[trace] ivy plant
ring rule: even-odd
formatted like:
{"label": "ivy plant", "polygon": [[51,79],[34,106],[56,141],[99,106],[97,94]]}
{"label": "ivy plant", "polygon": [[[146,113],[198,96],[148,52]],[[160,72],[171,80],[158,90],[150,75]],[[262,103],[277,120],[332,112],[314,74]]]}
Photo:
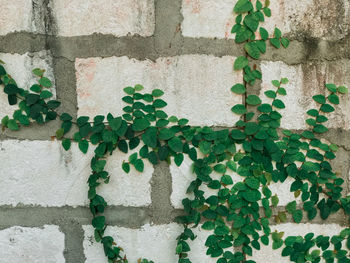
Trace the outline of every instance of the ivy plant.
{"label": "ivy plant", "polygon": [[[348,93],[347,87],[325,84],[327,95],[321,94],[312,97],[319,107],[306,111],[309,117],[306,121],[309,128],[301,133],[280,128],[282,116],[280,110],[286,108],[282,98],[288,93],[284,86],[289,82],[287,78],[272,81],[270,89],[263,94],[270,100],[264,104],[259,96],[249,94],[248,88],[263,77],[255,63],[266,50],[268,41],[274,48],[288,47],[289,42],[277,27],[271,35],[261,24],[271,13],[268,0],[263,3],[259,1],[240,0],[235,4],[236,22],[232,29],[236,43],[243,43],[244,54],[236,59],[233,66],[234,70],[243,72],[243,82],[233,85],[232,92],[243,97],[245,102],[232,107],[232,113],[241,116],[233,128],[219,129],[189,125],[189,120],[168,115],[164,109],[167,104],[162,98],[163,91],[158,89],[146,94],[141,85],[125,88],[123,116],[115,116],[110,113],[106,116],[99,115],[92,118],[81,116],[75,120],[69,113],[58,114],[59,101],[52,99],[52,83],[41,69],[34,69],[32,73],[38,77],[38,83],[31,86],[29,90],[18,87],[15,81],[6,71],[4,65],[0,65],[0,82],[3,86],[10,105],[18,105],[12,116],[5,116],[1,122],[3,128],[15,131],[34,122],[42,124],[59,119],[62,127],[56,131],[55,137],[62,142],[62,147],[68,151],[73,143],[77,143],[81,152],[86,155],[89,147],[93,147],[94,155],[91,161],[91,174],[88,180],[89,189],[87,194],[90,204],[95,240],[102,243],[108,262],[128,262],[125,252],[115,241],[113,237],[105,235],[108,221],[103,214],[108,204],[98,192],[100,184],[108,184],[111,175],[105,169],[107,156],[117,150],[126,153],[140,146],[139,150],[132,154],[121,164],[124,172],[129,173],[132,166],[142,174],[145,160],[156,166],[161,161],[173,162],[179,167],[186,157],[193,161],[193,179],[186,190],[193,198],[184,198],[182,202],[185,214],[176,220],[184,226],[183,232],[178,236],[176,250],[179,263],[189,263],[190,242],[196,238],[192,229],[198,226],[211,232],[206,241],[207,255],[217,259],[217,263],[256,262],[249,259],[253,252],[271,243],[273,249],[282,248],[282,256],[287,257],[293,262],[331,262],[350,263],[350,228],[346,227],[339,233],[332,236],[326,236],[307,233],[303,236],[284,236],[284,232],[272,231],[269,224],[285,222],[290,218],[294,222],[311,221],[318,215],[325,220],[332,214],[343,211],[349,223],[350,207],[350,195],[346,196],[343,188],[344,180],[333,171],[331,162],[336,156],[338,145],[323,142],[319,137],[327,131],[328,114],[332,113],[340,102],[339,96]],[[302,201],[291,200],[284,209],[277,209],[279,198],[271,193],[271,185],[284,182],[288,177],[293,180],[289,190]],[[73,136],[67,136],[74,125],[77,129]],[[153,263],[146,259],[139,259],[138,263]],[[237,181],[231,174],[239,175],[242,179]],[[208,190],[216,193],[207,197]]]}

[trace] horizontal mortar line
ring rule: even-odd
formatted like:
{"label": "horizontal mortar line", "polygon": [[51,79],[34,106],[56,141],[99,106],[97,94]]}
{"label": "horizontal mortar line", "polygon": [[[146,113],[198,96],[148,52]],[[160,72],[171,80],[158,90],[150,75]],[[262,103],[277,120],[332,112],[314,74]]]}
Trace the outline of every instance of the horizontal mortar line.
{"label": "horizontal mortar line", "polygon": [[[23,207],[0,206],[0,230],[11,226],[38,227],[49,224],[58,225],[64,224],[64,222],[75,222],[82,225],[90,225],[91,223],[92,215],[88,207],[72,207],[68,206],[60,207],[24,206]],[[146,222],[150,221],[148,207],[136,207],[114,206],[108,206],[104,214],[106,217],[109,224],[133,228],[137,228],[141,226]],[[133,218],[131,220],[127,220],[129,218]],[[126,223],[122,222],[126,220]]]}
{"label": "horizontal mortar line", "polygon": [[[0,230],[14,226],[31,227],[41,227],[45,225],[64,225],[70,222],[74,222],[80,225],[91,225],[92,216],[88,207],[41,207],[37,206],[33,207],[29,206],[20,207],[0,206]],[[159,225],[152,222],[152,216],[148,207],[143,207],[109,206],[106,210],[105,214],[107,223],[110,226],[127,227],[125,228],[137,229],[148,223],[155,225]],[[301,223],[320,224],[337,224],[343,226],[348,226],[348,222],[346,216],[342,213],[331,214],[327,220],[322,220],[319,216],[311,221],[308,220],[305,211],[303,211],[304,216]],[[175,217],[185,215],[184,210],[180,209],[173,209],[170,217],[162,221],[161,225],[173,223],[176,223]],[[287,221],[283,223],[276,223],[272,217],[270,220],[270,225],[274,226],[286,223],[293,223],[292,216],[287,213]],[[273,209],[274,213],[285,210],[285,206],[280,206]],[[260,214],[264,214],[264,210],[261,206],[260,210]],[[201,222],[205,222],[203,216]]]}
{"label": "horizontal mortar line", "polygon": [[[159,58],[164,57],[195,54],[212,55],[220,57],[225,56],[236,56],[243,55],[243,44],[238,44],[232,39],[200,38],[194,38],[181,36],[177,41],[181,43],[179,46],[174,43],[175,48],[162,48],[155,45],[157,36],[146,37],[136,36],[125,36],[119,37],[111,35],[96,34],[85,36],[80,36],[66,37],[28,33],[11,33],[4,36],[0,36],[0,52],[5,53],[16,53],[23,54],[27,52],[37,52],[49,47],[54,58],[65,58],[73,62],[76,58],[125,56],[142,60],[148,59],[154,61]],[[308,44],[297,40],[293,40],[290,45],[298,45],[303,52],[299,57],[291,61],[288,50],[283,49],[275,50],[272,46],[262,58],[263,60],[272,61],[282,61],[289,65],[293,65],[305,63],[312,61],[335,61],[344,58],[350,58],[350,52],[342,54],[344,56],[334,55],[328,58],[328,53],[324,54],[317,54],[309,57]],[[328,41],[327,43],[337,44],[347,46],[346,40],[336,42]]]}
{"label": "horizontal mortar line", "polygon": [[[57,129],[57,127],[50,127],[40,126],[41,131],[42,130],[46,130],[48,132],[52,132],[52,135],[46,138],[42,136],[35,138],[35,135],[31,136],[25,137],[25,130],[26,126],[23,130],[20,130],[21,134],[16,135],[16,131],[7,131],[8,133],[4,132],[0,133],[0,143],[1,141],[12,140],[17,140],[21,141],[25,140],[40,141],[52,141],[52,140],[51,136],[54,136]],[[318,135],[319,138],[323,138],[331,140],[331,138],[329,138],[329,135],[339,134],[343,138],[350,138],[350,130],[345,129],[341,128],[329,128],[329,131],[324,134]],[[232,129],[234,129],[238,127],[232,126],[233,127],[215,126],[211,126],[209,127],[215,130]],[[344,150],[349,151],[350,151],[350,145],[346,145],[344,144],[338,143],[338,146],[344,148]],[[299,130],[291,130],[292,132],[300,134],[304,131],[311,131],[308,129],[301,129]],[[281,132],[286,129],[282,128],[278,128],[278,131]],[[28,133],[33,133],[32,129],[28,129]],[[0,124],[0,128],[1,130],[1,126]],[[76,131],[75,129],[74,132]]]}

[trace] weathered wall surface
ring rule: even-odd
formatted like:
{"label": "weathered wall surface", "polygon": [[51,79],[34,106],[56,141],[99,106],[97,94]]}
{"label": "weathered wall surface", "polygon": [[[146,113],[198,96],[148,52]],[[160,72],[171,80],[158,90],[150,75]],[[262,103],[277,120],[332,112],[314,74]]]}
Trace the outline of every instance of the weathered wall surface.
{"label": "weathered wall surface", "polygon": [[[165,90],[169,113],[190,119],[191,124],[221,127],[231,127],[237,119],[230,111],[231,107],[243,99],[230,93],[230,86],[242,80],[242,75],[232,71],[234,58],[242,54],[243,46],[235,44],[230,33],[234,20],[233,10],[234,0],[0,0],[0,59],[5,61],[7,69],[24,89],[34,81],[30,70],[36,67],[45,68],[49,77],[54,79],[54,93],[62,102],[61,110],[76,116],[83,115],[92,116],[109,112],[120,113],[123,106],[121,98],[123,87],[140,83],[148,89],[159,88]],[[52,138],[59,123],[43,126],[35,125],[17,132],[2,131],[0,140],[0,262],[65,262],[69,263],[92,262],[105,262],[103,251],[93,240],[87,201],[87,189],[86,180],[89,174],[89,162],[92,152],[83,157],[75,146],[67,153]],[[287,106],[282,124],[284,128],[303,130],[306,110],[310,107],[312,95],[324,91],[324,82],[350,86],[350,2],[346,0],[305,0],[301,1],[271,0],[272,17],[264,26],[271,30],[277,24],[292,40],[288,50],[276,50],[271,47],[258,63],[263,73],[263,80],[255,85],[250,92],[262,95],[272,79],[288,78],[292,81],[287,87],[288,95],[284,100]],[[147,257],[159,263],[175,263],[175,238],[182,230],[174,221],[175,216],[181,213],[181,200],[185,193],[186,185],[191,179],[190,162],[185,162],[180,168],[162,163],[154,167],[148,164],[143,175],[133,171],[129,176],[121,173],[121,163],[125,155],[114,153],[107,168],[113,175],[110,184],[100,189],[111,206],[107,211],[107,217],[111,226],[108,230],[125,249],[131,262],[136,262],[138,257]],[[337,113],[331,120],[331,130],[323,137],[341,146],[335,165],[336,170],[342,173],[349,191],[350,133],[350,94],[342,99]],[[340,213],[325,222],[317,218],[312,222],[296,225],[289,223],[274,227],[291,234],[302,234],[313,231],[317,234],[337,234],[346,221]],[[194,263],[216,262],[205,255],[204,243],[208,232],[197,229],[198,239],[193,243],[191,258]],[[288,262],[277,253],[266,247],[252,257],[258,262]],[[275,186],[273,190],[281,196],[281,205],[285,205],[291,196],[288,184]],[[14,108],[7,105],[7,97],[0,93],[0,117],[10,114]]]}

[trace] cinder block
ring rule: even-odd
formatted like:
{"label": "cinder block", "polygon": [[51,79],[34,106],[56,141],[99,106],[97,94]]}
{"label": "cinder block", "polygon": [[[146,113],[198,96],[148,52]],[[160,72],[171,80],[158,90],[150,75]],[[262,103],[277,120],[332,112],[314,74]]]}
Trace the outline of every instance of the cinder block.
{"label": "cinder block", "polygon": [[34,23],[32,23],[32,16],[33,12],[32,7],[32,0],[19,0],[15,1],[7,0],[0,0],[0,35],[5,35],[9,33],[22,31],[31,32],[35,31]]}
{"label": "cinder block", "polygon": [[[313,63],[311,62],[301,65],[288,65],[282,62],[269,62],[265,61],[261,63],[261,69],[263,77],[262,84],[262,88],[260,96],[264,103],[271,103],[271,99],[267,98],[263,93],[267,90],[277,90],[271,83],[272,80],[279,80],[284,77],[289,78],[289,83],[281,86],[286,87],[287,96],[280,96],[280,98],[285,104],[286,108],[279,111],[283,117],[281,123],[281,127],[289,129],[305,129],[309,127],[304,121],[311,117],[305,113],[310,109],[315,108],[319,108],[320,104],[315,103],[312,97],[318,94],[324,94],[328,96],[329,92],[325,87],[325,83],[333,83],[339,86],[341,85],[350,86],[350,61],[345,59],[334,62]],[[340,97],[340,104],[335,107],[335,112],[325,115],[330,119],[326,124],[327,127],[336,128],[350,129],[350,94],[345,94]]]}
{"label": "cinder block", "polygon": [[231,92],[230,88],[237,83],[242,83],[242,72],[233,72],[233,65],[235,58],[226,56],[221,58],[207,55],[186,55],[170,58],[160,58],[155,62],[147,60],[140,61],[123,57],[76,59],[77,92],[78,96],[78,115],[94,116],[98,114],[105,114],[109,112],[117,114],[123,114],[122,108],[127,105],[120,99],[125,95],[123,88],[137,84],[142,84],[148,92],[156,88],[163,90],[165,94],[162,98],[169,104],[164,110],[170,115],[175,115],[181,118],[186,118],[190,120],[190,124],[197,125],[233,126],[240,116],[231,113],[231,107],[238,103],[242,103],[242,97]]}
{"label": "cinder block", "polygon": [[[304,236],[309,233],[315,233],[315,238],[319,235],[325,235],[329,236],[338,235],[344,228],[339,225],[335,224],[321,224],[323,225],[315,224],[309,224],[311,223],[301,224],[287,223],[275,226],[271,226],[272,232],[276,230],[279,232],[284,232],[283,240],[284,239],[289,236]],[[272,243],[270,239],[270,244],[267,246],[261,244],[261,250],[253,250],[253,256],[248,258],[257,262],[272,262],[287,263],[291,262],[288,257],[283,257],[281,256],[284,246],[276,250],[272,250]],[[318,249],[316,246],[314,249]]]}
{"label": "cinder block", "polygon": [[[271,34],[276,26],[285,34],[289,33],[293,36],[304,34],[310,37],[332,40],[338,40],[343,38],[348,34],[349,30],[348,26],[350,19],[348,15],[350,7],[347,0],[342,0],[337,1],[331,0],[319,0],[315,1],[311,0],[306,0],[301,2],[280,0],[271,1],[270,6],[272,15],[269,19],[267,16],[265,22],[260,25],[266,28]],[[182,25],[182,32],[184,36],[198,38],[198,37],[221,38],[232,38],[231,29],[235,22],[235,16],[233,9],[237,1],[225,0],[182,0],[182,13],[184,17]]]}
{"label": "cinder block", "polygon": [[235,19],[234,15],[233,10],[236,0],[182,0],[182,14],[184,18],[182,25],[182,34],[187,37],[192,37],[197,38],[201,37],[214,38],[234,38],[233,34],[231,34],[232,27],[235,23]]}
{"label": "cinder block", "polygon": [[70,37],[68,36],[90,35],[95,33],[100,34],[111,34],[117,36],[135,35],[136,34],[143,36],[153,36],[155,19],[154,14],[154,0],[97,0],[93,1],[77,0],[56,0],[51,3],[55,20],[58,35]]}
{"label": "cinder block", "polygon": [[6,229],[0,230],[0,263],[17,262],[33,262],[39,263],[43,262],[48,263],[65,263],[64,254],[64,234],[60,231],[58,226],[52,225],[46,225],[42,228],[33,228],[16,226]]}
{"label": "cinder block", "polygon": [[[34,84],[37,83],[38,78],[32,73],[32,69],[37,68],[46,69],[45,76],[48,77],[53,83],[53,87],[49,90],[56,96],[55,82],[53,70],[52,65],[52,58],[49,52],[45,51],[41,51],[34,53],[26,53],[22,55],[16,54],[0,53],[0,60],[6,63],[4,66],[8,74],[10,74],[17,83],[19,88],[28,89]],[[0,85],[1,92],[0,93],[0,119],[7,115],[10,117],[12,117],[13,112],[18,109],[18,105],[10,106],[8,102],[8,96],[3,91],[3,85]]]}
{"label": "cinder block", "polygon": [[[175,263],[179,260],[175,254],[176,243],[177,244],[176,238],[183,230],[183,226],[172,223],[165,225],[151,225],[147,224],[138,229],[133,229],[121,227],[115,227],[109,226],[106,230],[106,235],[110,235],[114,237],[117,245],[123,248],[127,256],[128,262],[136,262],[140,258],[146,258],[155,262],[170,263]],[[191,250],[188,255],[193,263],[203,263],[201,262],[215,263],[217,259],[213,259],[206,255],[205,241],[212,231],[203,230],[198,227],[193,230],[197,238],[193,241],[188,241],[191,248]],[[85,238],[83,243],[85,256],[87,257],[86,263],[99,262],[103,262],[105,256],[102,248],[102,244],[95,242],[93,235],[93,228],[90,226],[83,226],[85,233]]]}
{"label": "cinder block", "polygon": [[[87,193],[88,189],[87,180],[91,172],[90,165],[90,161],[93,156],[93,147],[90,146],[89,152],[85,155],[79,151],[77,146],[74,142],[71,150],[66,152],[58,142],[42,141],[25,141],[8,140],[0,142],[0,158],[2,162],[1,174],[5,175],[0,182],[1,196],[0,205],[11,205],[15,206],[19,204],[30,205],[53,206],[79,206],[88,204]],[[107,162],[106,169],[111,175],[110,181],[108,185],[102,185],[98,188],[98,192],[105,198],[108,204],[113,205],[138,206],[145,206],[151,204],[150,189],[150,181],[153,171],[153,167],[146,161],[144,172],[140,173],[133,169],[129,174],[125,174],[122,170],[121,165],[123,160],[127,160],[128,156],[116,150],[113,155],[108,157]]]}

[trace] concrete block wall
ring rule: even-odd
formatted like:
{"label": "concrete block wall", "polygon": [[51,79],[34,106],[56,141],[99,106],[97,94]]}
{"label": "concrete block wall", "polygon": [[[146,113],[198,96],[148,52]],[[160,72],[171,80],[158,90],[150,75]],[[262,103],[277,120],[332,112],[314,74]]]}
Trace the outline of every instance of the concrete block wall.
{"label": "concrete block wall", "polygon": [[[34,79],[30,72],[35,67],[45,68],[48,76],[54,80],[53,92],[62,103],[61,110],[74,116],[113,113],[120,114],[123,106],[121,98],[125,86],[141,84],[148,90],[159,88],[165,91],[168,113],[189,119],[192,125],[207,125],[217,127],[231,127],[238,118],[229,111],[233,105],[242,101],[241,97],[233,95],[230,91],[231,85],[242,81],[242,74],[233,71],[234,58],[243,54],[243,47],[234,43],[230,30],[234,22],[232,10],[236,0],[11,0],[0,0],[0,59],[6,62],[6,67],[21,87],[27,88]],[[101,246],[93,241],[89,210],[87,206],[87,180],[92,152],[82,155],[75,146],[67,153],[57,142],[51,140],[59,124],[54,122],[44,126],[35,125],[17,132],[4,131],[0,135],[0,262],[65,262],[69,263],[92,262],[105,262]],[[287,87],[288,94],[284,100],[287,108],[284,112],[283,128],[304,130],[305,111],[312,105],[311,95],[324,91],[324,83],[329,82],[350,87],[350,5],[348,0],[308,0],[302,1],[272,0],[272,18],[267,21],[265,27],[272,30],[276,24],[291,38],[289,50],[269,48],[257,65],[263,71],[263,79],[248,92],[261,95],[273,78],[288,77],[291,82]],[[121,164],[126,155],[116,153],[110,157],[107,169],[113,175],[109,184],[100,190],[110,205],[106,213],[109,225],[108,231],[125,249],[131,262],[136,262],[139,257],[148,257],[158,263],[175,263],[175,238],[182,230],[174,221],[175,216],[182,213],[181,200],[185,194],[186,184],[191,181],[190,162],[186,162],[180,168],[164,163],[154,166],[147,164],[143,174],[133,171],[127,176],[121,170]],[[349,193],[350,133],[350,99],[349,95],[343,98],[337,112],[330,120],[331,130],[323,137],[341,146],[338,158],[334,163],[336,170],[342,173]],[[273,227],[290,234],[314,232],[318,234],[336,234],[347,223],[343,215],[337,214],[324,221],[317,219],[297,225],[291,222]],[[209,233],[197,228],[198,239],[192,245],[191,259],[194,263],[217,262],[205,255],[204,242]],[[285,262],[280,253],[274,252],[267,246],[252,257],[258,262]],[[274,186],[273,191],[281,196],[281,206],[285,205],[291,196],[288,183]],[[0,117],[10,114],[14,108],[7,105],[7,97],[0,93]]]}

